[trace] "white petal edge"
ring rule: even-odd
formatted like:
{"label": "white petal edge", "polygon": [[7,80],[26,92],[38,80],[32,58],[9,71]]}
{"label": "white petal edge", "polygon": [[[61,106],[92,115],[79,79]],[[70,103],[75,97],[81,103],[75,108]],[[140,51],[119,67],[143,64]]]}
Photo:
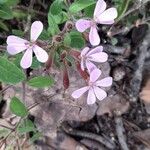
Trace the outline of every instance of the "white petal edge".
{"label": "white petal edge", "polygon": [[80,97],[87,91],[88,91],[89,87],[87,86],[82,88],[81,88],[73,92],[71,96],[76,99]]}
{"label": "white petal edge", "polygon": [[93,88],[90,88],[88,92],[87,103],[89,105],[91,105],[95,103],[96,101],[96,96],[95,96]]}
{"label": "white petal edge", "polygon": [[98,87],[95,86],[94,88],[94,92],[98,100],[100,100],[100,101],[107,97],[107,93],[103,90]]}
{"label": "white petal edge", "polygon": [[94,82],[93,83],[99,78],[101,74],[101,70],[96,68],[96,69],[93,70],[90,74],[90,82]]}
{"label": "white petal edge", "polygon": [[11,55],[15,55],[27,49],[27,46],[23,45],[7,45],[7,52]]}
{"label": "white petal edge", "polygon": [[100,36],[99,38],[98,32],[96,28],[96,26],[92,26],[90,29],[89,38],[89,42],[90,40],[91,45],[95,46],[99,45],[100,41]]}
{"label": "white petal edge", "polygon": [[33,50],[37,58],[37,60],[43,63],[45,63],[48,59],[48,55],[46,51],[40,47],[36,45],[33,47]]}
{"label": "white petal edge", "polygon": [[30,32],[31,36],[30,34],[30,39],[32,42],[37,40],[37,39],[41,33],[43,29],[43,25],[41,21],[36,21],[32,23],[31,28],[31,34]]}
{"label": "white petal edge", "polygon": [[106,8],[106,2],[103,0],[98,0],[95,7],[94,14],[94,18],[98,17]]}
{"label": "white petal edge", "polygon": [[24,44],[29,42],[28,41],[17,36],[11,35],[7,37],[6,43],[9,45],[26,45]]}
{"label": "white petal edge", "polygon": [[79,19],[76,23],[75,25],[77,30],[80,32],[83,32],[87,29],[91,27],[92,21],[84,19]]}
{"label": "white petal edge", "polygon": [[33,52],[31,48],[29,49],[27,49],[22,58],[20,63],[21,67],[25,69],[29,68],[32,64],[32,54]]}
{"label": "white petal edge", "polygon": [[98,46],[90,50],[87,54],[87,56],[91,55],[92,54],[98,53],[103,51],[103,46]]}
{"label": "white petal edge", "polygon": [[113,81],[112,77],[107,77],[101,80],[98,80],[96,83],[97,86],[104,87],[108,87],[112,85],[112,81]]}

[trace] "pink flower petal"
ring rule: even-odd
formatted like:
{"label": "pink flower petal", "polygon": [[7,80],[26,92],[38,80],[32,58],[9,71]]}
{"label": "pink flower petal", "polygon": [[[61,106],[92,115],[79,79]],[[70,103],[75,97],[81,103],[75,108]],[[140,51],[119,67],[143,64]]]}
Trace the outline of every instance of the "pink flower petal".
{"label": "pink flower petal", "polygon": [[27,46],[25,45],[19,45],[15,44],[17,45],[9,45],[7,46],[7,50],[9,54],[14,55],[20,53],[20,52],[25,50],[26,48],[27,50]]}
{"label": "pink flower petal", "polygon": [[91,44],[91,45],[95,46],[99,44],[100,42],[100,38],[97,31],[96,26],[92,26],[90,30],[89,36],[89,40]]}
{"label": "pink flower petal", "polygon": [[106,24],[107,25],[108,24],[109,25],[114,23],[116,21],[112,20],[110,21],[104,21],[100,24]]}
{"label": "pink flower petal", "polygon": [[88,56],[92,54],[98,53],[103,51],[103,46],[98,46],[88,52],[87,55]]}
{"label": "pink flower petal", "polygon": [[89,74],[95,69],[97,68],[96,65],[95,65],[91,62],[88,60],[86,60],[86,66],[88,70]]}
{"label": "pink flower petal", "polygon": [[27,49],[22,58],[20,63],[21,67],[25,69],[30,67],[32,64],[32,53],[33,53],[31,48],[29,49]]}
{"label": "pink flower petal", "polygon": [[98,0],[96,4],[96,6],[94,12],[94,17],[98,17],[106,8],[106,2],[103,0]]}
{"label": "pink flower petal", "polygon": [[99,78],[101,74],[101,70],[97,69],[95,69],[91,72],[90,77],[90,82],[94,82]]}
{"label": "pink flower petal", "polygon": [[80,32],[83,32],[87,29],[91,27],[91,23],[93,23],[89,20],[81,19],[77,21],[75,25],[77,30]]}
{"label": "pink flower petal", "polygon": [[112,77],[107,77],[103,79],[96,82],[96,86],[104,87],[108,87],[112,85]]}
{"label": "pink flower petal", "polygon": [[39,61],[43,63],[47,61],[48,60],[48,56],[47,52],[40,47],[36,45],[33,47],[33,50],[38,60]]}
{"label": "pink flower petal", "polygon": [[11,35],[7,37],[7,41],[6,41],[8,45],[26,45],[24,44],[29,42],[28,41],[19,37]]}
{"label": "pink flower petal", "polygon": [[81,57],[85,55],[86,55],[89,50],[89,47],[85,47],[81,52]]}
{"label": "pink flower petal", "polygon": [[30,40],[32,41],[36,41],[39,36],[41,33],[43,29],[43,25],[42,22],[38,21],[36,21],[32,23],[31,28],[31,35]]}
{"label": "pink flower petal", "polygon": [[81,88],[73,92],[71,96],[74,98],[78,98],[82,96],[89,88],[88,86]]}
{"label": "pink flower petal", "polygon": [[107,97],[107,93],[103,90],[98,87],[95,86],[94,88],[94,92],[98,100],[100,100],[100,101]]}
{"label": "pink flower petal", "polygon": [[85,60],[81,59],[81,65],[80,65],[82,70],[84,71],[85,67],[84,65],[84,61]]}
{"label": "pink flower petal", "polygon": [[106,62],[108,58],[108,55],[104,52],[99,52],[101,53],[97,53],[90,55],[88,59],[95,62]]}
{"label": "pink flower petal", "polygon": [[106,10],[101,14],[97,17],[97,22],[101,24],[104,24],[106,22],[110,22],[108,21],[112,22],[117,16],[117,12],[116,8],[110,8]]}
{"label": "pink flower petal", "polygon": [[90,105],[94,104],[96,102],[96,98],[94,92],[92,88],[90,88],[88,94],[87,100],[87,104]]}

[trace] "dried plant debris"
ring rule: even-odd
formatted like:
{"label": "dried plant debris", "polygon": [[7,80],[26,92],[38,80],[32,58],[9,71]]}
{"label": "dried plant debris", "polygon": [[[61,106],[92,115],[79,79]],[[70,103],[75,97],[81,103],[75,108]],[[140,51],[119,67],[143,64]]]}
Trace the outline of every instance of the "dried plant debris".
{"label": "dried plant debris", "polygon": [[144,130],[136,132],[133,133],[134,137],[141,141],[142,143],[150,149],[150,129],[145,129],[147,130]]}
{"label": "dried plant debris", "polygon": [[145,86],[143,87],[140,93],[140,97],[144,102],[144,103],[148,104],[149,103],[150,105],[150,77],[146,82]]}
{"label": "dried plant debris", "polygon": [[113,116],[114,111],[118,111],[121,113],[119,114],[123,114],[126,113],[129,108],[129,102],[122,96],[124,95],[117,94],[111,97],[108,97],[104,100],[106,101],[103,101],[99,102],[99,106],[97,111],[97,115],[101,116],[105,114],[108,114],[109,116]]}

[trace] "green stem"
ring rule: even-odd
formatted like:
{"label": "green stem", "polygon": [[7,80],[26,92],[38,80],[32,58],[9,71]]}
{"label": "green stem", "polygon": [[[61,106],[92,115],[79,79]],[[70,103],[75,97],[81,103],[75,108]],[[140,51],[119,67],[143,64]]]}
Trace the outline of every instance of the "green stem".
{"label": "green stem", "polygon": [[129,4],[131,0],[125,0],[126,2],[123,10],[120,15],[117,19],[116,22],[119,22],[123,17],[128,8]]}

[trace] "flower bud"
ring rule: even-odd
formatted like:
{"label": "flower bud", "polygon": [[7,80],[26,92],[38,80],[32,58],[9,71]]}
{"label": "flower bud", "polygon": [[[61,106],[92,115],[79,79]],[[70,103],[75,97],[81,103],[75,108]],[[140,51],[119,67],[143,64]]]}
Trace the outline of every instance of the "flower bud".
{"label": "flower bud", "polygon": [[71,49],[69,54],[74,58],[77,59],[79,59],[80,53],[79,51]]}
{"label": "flower bud", "polygon": [[68,21],[65,26],[66,31],[71,31],[72,30],[74,26],[73,22],[69,21]]}
{"label": "flower bud", "polygon": [[53,37],[52,43],[60,43],[62,41],[62,37],[59,35],[57,35]]}
{"label": "flower bud", "polygon": [[49,55],[49,57],[46,63],[46,68],[48,71],[51,67],[53,63],[53,56],[51,55]]}
{"label": "flower bud", "polygon": [[67,55],[67,52],[65,50],[61,53],[60,57],[62,61]]}
{"label": "flower bud", "polygon": [[77,70],[83,79],[86,80],[89,78],[89,75],[85,69],[84,72],[81,68],[79,61],[76,61],[76,66]]}
{"label": "flower bud", "polygon": [[67,67],[66,61],[64,59],[63,64],[64,62],[63,75],[63,85],[65,90],[68,89],[69,85],[69,79]]}

